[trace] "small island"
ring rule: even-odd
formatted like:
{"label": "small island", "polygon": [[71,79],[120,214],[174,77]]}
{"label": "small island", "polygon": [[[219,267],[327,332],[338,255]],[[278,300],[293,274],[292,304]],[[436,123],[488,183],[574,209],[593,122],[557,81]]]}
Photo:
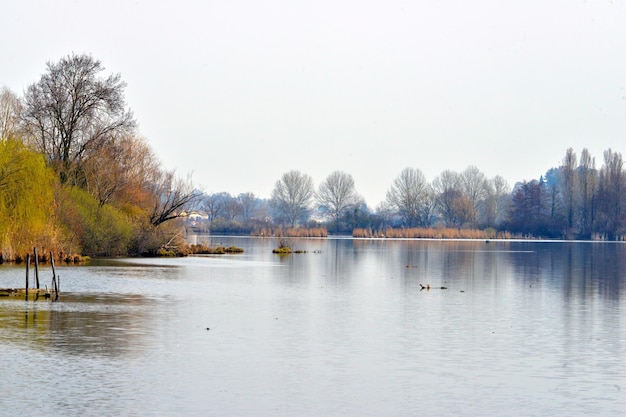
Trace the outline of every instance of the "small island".
{"label": "small island", "polygon": [[287,240],[281,239],[278,247],[272,250],[274,251],[271,251],[275,254],[282,255],[287,255],[293,253],[298,254],[307,253],[307,251],[305,250],[299,250],[301,249],[296,250],[292,249],[290,244]]}

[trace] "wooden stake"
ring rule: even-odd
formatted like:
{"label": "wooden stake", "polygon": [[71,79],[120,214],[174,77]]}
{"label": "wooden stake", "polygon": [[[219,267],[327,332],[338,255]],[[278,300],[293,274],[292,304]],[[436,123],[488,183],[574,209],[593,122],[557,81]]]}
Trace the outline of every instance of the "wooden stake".
{"label": "wooden stake", "polygon": [[55,292],[55,302],[58,298],[58,285],[55,271],[54,258],[53,254],[54,253],[50,252],[50,257],[52,269],[53,277],[52,279],[53,283],[53,288]]}
{"label": "wooden stake", "polygon": [[38,259],[37,250],[35,246],[34,251],[34,260],[35,268],[36,288],[39,289],[40,289],[39,275],[38,264]]}
{"label": "wooden stake", "polygon": [[26,276],[25,280],[26,296],[26,300],[28,300],[28,296],[29,280],[29,270],[30,258],[30,254],[27,254],[26,259]]}

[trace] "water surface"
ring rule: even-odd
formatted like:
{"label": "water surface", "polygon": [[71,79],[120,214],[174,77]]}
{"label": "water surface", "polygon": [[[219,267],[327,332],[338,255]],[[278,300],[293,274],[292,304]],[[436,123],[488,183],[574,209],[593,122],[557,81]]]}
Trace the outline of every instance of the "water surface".
{"label": "water surface", "polygon": [[[270,252],[278,243],[272,239],[214,238],[211,244],[233,244],[245,248],[245,254],[168,259],[127,259],[94,261],[90,266],[58,267],[63,294],[58,302],[0,299],[0,354],[3,364],[0,392],[1,415],[256,416],[399,416],[427,415],[450,416],[502,415],[513,416],[617,416],[626,414],[626,264],[626,245],[613,243],[559,242],[405,241],[334,239],[292,241],[293,245],[309,253],[279,257]],[[23,268],[1,266],[0,287],[24,286]],[[49,286],[51,272],[42,267],[42,281]]]}

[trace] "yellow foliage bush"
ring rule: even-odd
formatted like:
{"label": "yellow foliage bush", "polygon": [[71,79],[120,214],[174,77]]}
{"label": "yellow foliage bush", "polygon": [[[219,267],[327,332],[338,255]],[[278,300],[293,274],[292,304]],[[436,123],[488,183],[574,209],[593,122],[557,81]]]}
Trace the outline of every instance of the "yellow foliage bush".
{"label": "yellow foliage bush", "polygon": [[58,229],[50,220],[54,218],[55,208],[54,192],[55,176],[52,170],[48,168],[43,156],[29,149],[18,140],[8,139],[0,142],[0,247],[2,260],[14,260],[18,257],[31,251],[35,246],[49,250],[54,250],[57,243]]}

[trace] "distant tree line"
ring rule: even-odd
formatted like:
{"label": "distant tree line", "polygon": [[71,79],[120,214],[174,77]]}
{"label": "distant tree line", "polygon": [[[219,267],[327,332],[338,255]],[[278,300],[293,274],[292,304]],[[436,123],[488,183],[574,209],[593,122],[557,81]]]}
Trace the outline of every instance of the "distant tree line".
{"label": "distant tree line", "polygon": [[504,232],[509,236],[573,239],[621,239],[626,233],[625,202],[626,178],[621,154],[608,149],[604,153],[604,164],[597,170],[595,160],[584,148],[579,159],[571,147],[566,152],[561,166],[551,168],[537,179],[519,182],[512,187],[500,176],[488,178],[476,167],[471,165],[461,172],[445,170],[430,183],[417,168],[407,168],[401,171],[391,184],[384,201],[372,211],[357,193],[352,175],[341,171],[332,172],[315,190],[312,178],[298,171],[289,171],[278,179],[269,200],[260,199],[249,193],[233,197],[226,193],[203,195],[199,208],[206,213],[206,221],[195,222],[214,233],[249,233],[261,227],[325,227],[333,234],[352,234],[353,229],[382,230],[392,227],[403,228],[491,229]]}
{"label": "distant tree line", "polygon": [[621,240],[626,233],[626,219],[624,209],[626,179],[622,155],[610,149],[605,150],[603,154],[603,164],[600,169],[596,168],[595,158],[591,156],[587,149],[583,149],[579,160],[573,148],[567,150],[561,166],[548,170],[545,175],[536,180],[527,181],[517,184],[512,194],[508,220],[506,226],[513,232],[552,237],[587,239]]}

